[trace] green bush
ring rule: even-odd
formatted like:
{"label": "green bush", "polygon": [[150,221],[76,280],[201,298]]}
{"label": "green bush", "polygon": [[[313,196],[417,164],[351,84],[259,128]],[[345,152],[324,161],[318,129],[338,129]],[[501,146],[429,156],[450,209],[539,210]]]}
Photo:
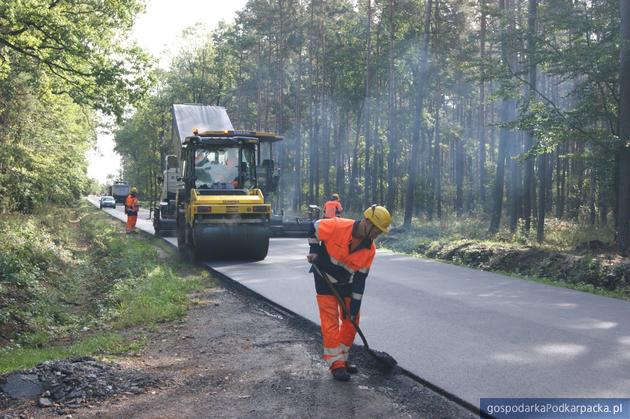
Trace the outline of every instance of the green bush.
{"label": "green bush", "polygon": [[554,218],[545,219],[545,245],[561,250],[570,251],[574,249],[583,243],[597,241],[606,244],[611,244],[614,239],[614,230],[609,226],[601,227],[581,224],[573,221]]}
{"label": "green bush", "polygon": [[[17,328],[29,331],[45,325],[53,318],[55,313],[47,312],[57,296],[54,291],[72,257],[71,253],[65,246],[63,235],[55,236],[36,216],[26,216],[2,215],[0,219],[0,234],[4,239],[4,244],[0,248],[0,313],[0,330]],[[64,232],[63,226],[58,226],[59,231]]]}

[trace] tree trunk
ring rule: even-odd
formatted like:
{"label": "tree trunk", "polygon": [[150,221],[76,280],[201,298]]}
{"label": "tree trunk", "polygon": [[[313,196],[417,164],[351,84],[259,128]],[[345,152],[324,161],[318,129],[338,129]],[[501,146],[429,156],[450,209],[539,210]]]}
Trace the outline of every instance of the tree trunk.
{"label": "tree trunk", "polygon": [[362,115],[360,107],[356,112],[356,124],[355,139],[352,156],[352,162],[351,175],[349,189],[349,193],[348,208],[353,208],[356,210],[360,209],[361,205],[361,198],[358,186],[358,182],[360,174],[359,165],[359,150],[360,130],[362,123]]}
{"label": "tree trunk", "polygon": [[599,223],[600,227],[607,226],[608,216],[608,204],[605,193],[603,191],[604,186],[600,185],[598,193],[598,197],[599,205],[598,203],[599,211]]}
{"label": "tree trunk", "polygon": [[436,213],[437,218],[441,220],[442,214],[442,193],[441,170],[441,161],[440,130],[440,110],[442,101],[441,98],[437,101],[435,116],[435,139],[433,163],[434,196],[435,197]]}
{"label": "tree trunk", "polygon": [[[537,0],[528,0],[528,24],[527,45],[528,63],[529,81],[527,101],[528,106],[531,105],[536,90],[537,72],[537,66],[535,57],[536,41]],[[528,235],[531,227],[532,199],[535,193],[534,174],[534,158],[530,155],[525,162],[524,192],[523,203],[523,215],[525,222],[525,230]],[[525,132],[525,151],[530,152],[534,144],[533,132]]]}
{"label": "tree trunk", "polygon": [[546,193],[545,197],[546,201],[546,212],[549,213],[553,210],[553,193],[552,195],[553,188],[553,164],[552,155],[547,154],[546,163],[547,163],[546,172]]}
{"label": "tree trunk", "polygon": [[328,200],[332,193],[330,189],[330,173],[331,167],[330,160],[330,127],[331,121],[329,115],[330,114],[327,100],[322,100],[322,113],[321,111],[322,118],[322,167],[324,194],[324,200]]}
{"label": "tree trunk", "polygon": [[561,159],[560,154],[561,156],[561,145],[557,145],[555,151],[555,165],[556,179],[555,177],[556,185],[556,211],[555,209],[556,218],[560,218],[561,185],[562,169]]}
{"label": "tree trunk", "polygon": [[[521,137],[517,132],[509,131],[507,163],[509,170],[509,191],[508,198],[509,226],[511,233],[515,232],[519,216],[522,206],[522,186],[521,182],[522,174],[522,166],[515,158],[522,153],[522,149],[521,145],[522,141]],[[508,74],[517,70],[518,63],[516,53],[517,46],[512,44],[516,41],[506,39],[507,53],[507,60],[506,62],[509,67]],[[515,32],[515,24],[514,7],[516,10],[517,16],[520,20],[519,8],[511,1],[506,0],[507,6],[505,9],[508,20],[507,29],[510,35]],[[509,102],[509,115],[507,120],[501,122],[511,122],[515,119],[516,113],[516,101],[512,98]]]}
{"label": "tree trunk", "polygon": [[[507,128],[501,127],[499,130],[499,141],[497,161],[497,165],[493,195],[493,205],[491,215],[491,222],[489,230],[492,234],[498,232],[500,226],[501,220],[503,200],[505,175],[505,163],[507,151],[509,135]],[[509,111],[509,101],[503,98],[501,105],[501,111],[502,119],[508,117]]]}
{"label": "tree trunk", "polygon": [[394,51],[394,35],[395,31],[394,20],[394,14],[395,0],[389,0],[389,31],[388,35],[389,39],[388,62],[388,85],[389,89],[388,94],[388,139],[389,149],[387,161],[387,184],[386,207],[392,212],[394,208],[395,196],[395,187],[394,183],[395,173],[395,163],[397,159],[398,151],[395,109],[395,97],[396,91],[395,86]]}
{"label": "tree trunk", "polygon": [[[459,136],[454,137],[454,170],[456,191],[455,202],[455,210],[458,218],[461,218],[463,214],[463,202],[464,198],[463,183],[464,179],[465,161],[463,147],[463,139]],[[460,101],[457,106],[456,113],[457,111],[457,119],[461,127],[463,127],[465,123],[463,113],[464,102]],[[461,130],[465,133],[465,128]]]}
{"label": "tree trunk", "polygon": [[547,158],[547,154],[542,154],[539,158],[539,183],[538,206],[537,231],[537,240],[540,244],[544,239],[544,230],[546,207],[546,184]]}
{"label": "tree trunk", "polygon": [[630,247],[630,2],[626,0],[620,0],[621,28],[621,36],[622,46],[620,58],[620,98],[619,121],[619,136],[622,142],[618,153],[618,170],[617,179],[618,183],[617,198],[617,237],[618,251],[620,255],[627,255]]}
{"label": "tree trunk", "polygon": [[[373,151],[372,162],[372,167],[370,173],[371,182],[369,186],[370,192],[369,196],[371,197],[369,205],[376,203],[382,204],[383,201],[378,198],[378,185],[379,179],[382,179],[382,172],[383,168],[380,163],[380,159],[382,154],[382,148],[380,147],[379,130],[380,126],[381,104],[381,94],[380,81],[377,80],[374,84],[375,86],[375,90],[373,94],[375,98],[371,139]],[[376,54],[378,57],[378,50]]]}
{"label": "tree trunk", "polygon": [[365,116],[364,120],[365,126],[364,132],[365,138],[364,174],[363,206],[366,207],[370,205],[372,201],[370,196],[371,176],[370,158],[371,148],[371,143],[370,120],[371,116],[370,101],[370,77],[371,73],[370,69],[371,63],[371,35],[372,11],[371,0],[367,0],[367,31],[365,63],[365,71],[364,112]]}
{"label": "tree trunk", "polygon": [[[480,84],[479,91],[479,139],[479,203],[483,206],[486,200],[486,195],[485,184],[486,174],[485,170],[486,150],[485,103],[485,87],[484,72],[482,67]],[[485,59],[486,37],[486,28],[487,24],[486,19],[485,0],[481,0],[480,3],[481,12],[480,33],[480,59],[482,63],[482,66]]]}
{"label": "tree trunk", "polygon": [[346,192],[344,188],[345,183],[344,156],[345,145],[348,140],[348,126],[347,122],[349,119],[348,111],[345,107],[340,110],[340,118],[337,119],[337,129],[338,135],[335,136],[336,140],[335,161],[335,168],[336,178],[335,182],[336,188],[336,192],[340,194],[344,197]]}
{"label": "tree trunk", "polygon": [[314,190],[315,186],[314,182],[315,170],[314,164],[315,160],[314,156],[316,152],[316,136],[314,132],[315,129],[316,111],[317,106],[316,101],[316,73],[315,69],[316,57],[315,26],[315,0],[311,0],[310,9],[309,53],[309,60],[308,77],[310,85],[309,90],[310,97],[308,99],[310,103],[309,116],[309,145],[308,158],[309,168],[308,172],[309,176],[308,189],[308,204],[315,202]]}
{"label": "tree trunk", "polygon": [[293,208],[296,213],[300,210],[302,203],[302,148],[302,115],[301,90],[303,66],[302,45],[299,46],[298,71],[296,84],[295,105],[296,131],[295,135],[296,139],[295,171],[294,186],[294,201]]}
{"label": "tree trunk", "polygon": [[579,211],[583,201],[584,189],[584,182],[585,166],[583,158],[584,152],[584,144],[580,142],[575,142],[574,146],[575,154],[572,167],[573,169],[573,173],[577,178],[577,186],[573,202],[571,207],[569,210],[571,218],[577,221],[579,216]]}
{"label": "tree trunk", "polygon": [[414,84],[416,88],[416,101],[414,113],[414,129],[411,147],[411,158],[409,162],[409,175],[405,205],[404,222],[404,227],[408,229],[411,225],[412,216],[414,208],[414,201],[415,183],[417,175],[418,150],[422,120],[422,113],[425,89],[424,86],[427,80],[427,66],[430,42],[430,25],[432,5],[432,0],[425,0],[423,36],[423,42],[419,66],[416,79]]}
{"label": "tree trunk", "polygon": [[[509,143],[511,135],[510,131],[505,127],[500,127],[499,134],[499,146],[493,198],[493,206],[489,231],[492,233],[498,232],[501,222],[505,176],[505,169],[506,157],[508,153]],[[513,101],[507,97],[503,97],[501,104],[501,122],[508,122],[513,119],[512,114],[514,107]],[[507,37],[507,30],[503,29],[501,44],[501,51],[503,66],[510,66],[510,55]],[[502,12],[507,14],[505,0],[499,0],[499,5]]]}
{"label": "tree trunk", "polygon": [[595,192],[596,179],[595,172],[591,167],[590,172],[590,177],[589,200],[589,223],[592,227],[595,225],[597,217],[596,212],[596,190]]}

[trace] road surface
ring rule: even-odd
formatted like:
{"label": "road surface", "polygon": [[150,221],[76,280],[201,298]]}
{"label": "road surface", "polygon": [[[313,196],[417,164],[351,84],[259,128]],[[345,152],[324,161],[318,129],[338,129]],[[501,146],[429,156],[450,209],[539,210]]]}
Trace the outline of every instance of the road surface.
{"label": "road surface", "polygon": [[[630,302],[608,298],[419,258],[413,258],[379,250],[368,279],[362,306],[361,325],[371,346],[394,356],[403,368],[476,406],[483,397],[630,397]],[[308,248],[305,239],[272,239],[268,256],[264,261],[247,263],[207,263],[213,268],[277,303],[315,322],[319,323],[312,278],[305,259]],[[153,232],[146,213],[139,216],[139,226]]]}

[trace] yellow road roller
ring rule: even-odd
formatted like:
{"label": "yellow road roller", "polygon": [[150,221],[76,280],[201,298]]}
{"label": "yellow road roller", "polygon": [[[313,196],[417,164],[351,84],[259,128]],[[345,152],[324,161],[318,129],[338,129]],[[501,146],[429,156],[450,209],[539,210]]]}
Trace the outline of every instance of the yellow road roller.
{"label": "yellow road roller", "polygon": [[[176,198],[176,218],[178,246],[183,257],[192,261],[211,260],[263,260],[267,255],[270,235],[271,205],[265,202],[263,191],[271,192],[277,188],[277,178],[272,157],[272,145],[283,138],[268,132],[234,130],[223,107],[191,104],[173,105],[174,139],[178,141],[179,181]],[[191,134],[182,138],[179,133],[188,129]]]}

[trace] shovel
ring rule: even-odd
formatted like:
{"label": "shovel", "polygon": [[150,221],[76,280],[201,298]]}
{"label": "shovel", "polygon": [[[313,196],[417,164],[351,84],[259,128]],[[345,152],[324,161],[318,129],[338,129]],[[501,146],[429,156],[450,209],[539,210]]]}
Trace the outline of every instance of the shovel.
{"label": "shovel", "polygon": [[342,309],[344,317],[350,321],[358,333],[363,343],[365,350],[376,360],[378,365],[384,370],[389,371],[397,365],[397,361],[390,355],[384,352],[374,350],[370,348],[366,339],[360,328],[356,323],[349,315],[346,309],[345,303],[335,287],[330,280],[327,275],[322,273],[315,263],[312,263],[313,268],[321,278],[322,277],[338,301]]}

